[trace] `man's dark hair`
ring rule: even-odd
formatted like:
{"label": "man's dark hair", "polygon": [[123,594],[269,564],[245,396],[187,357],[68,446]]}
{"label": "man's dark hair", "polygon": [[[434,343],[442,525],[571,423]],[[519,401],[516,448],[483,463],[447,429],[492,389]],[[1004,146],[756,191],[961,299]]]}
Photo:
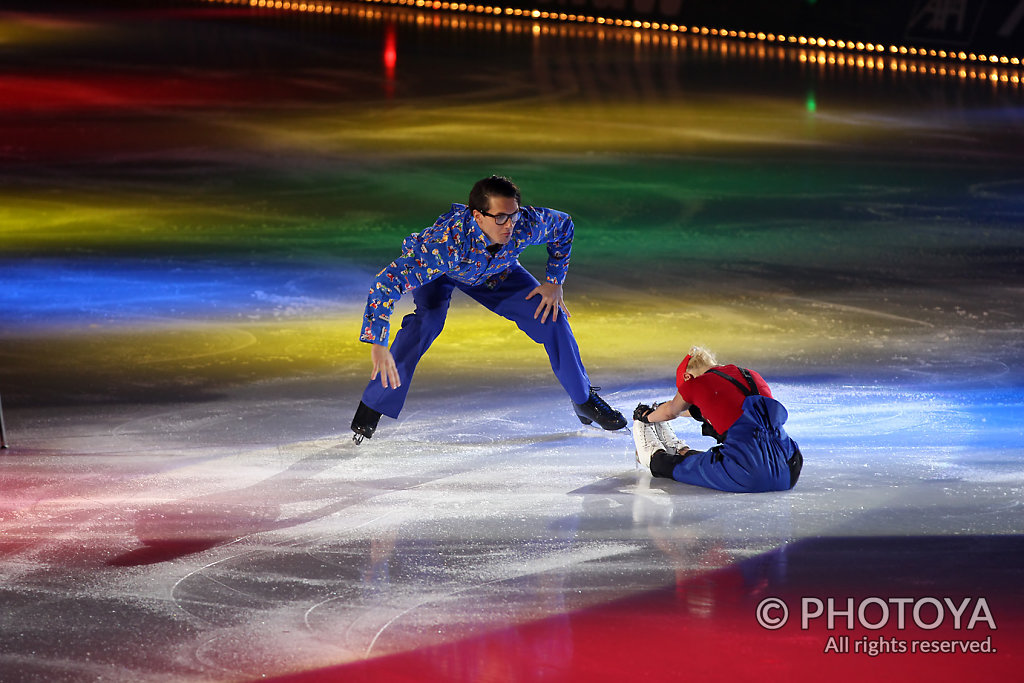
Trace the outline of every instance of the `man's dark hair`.
{"label": "man's dark hair", "polygon": [[508,177],[493,175],[475,183],[469,195],[468,207],[472,210],[483,211],[489,211],[491,196],[514,198],[518,204],[521,200],[520,190]]}

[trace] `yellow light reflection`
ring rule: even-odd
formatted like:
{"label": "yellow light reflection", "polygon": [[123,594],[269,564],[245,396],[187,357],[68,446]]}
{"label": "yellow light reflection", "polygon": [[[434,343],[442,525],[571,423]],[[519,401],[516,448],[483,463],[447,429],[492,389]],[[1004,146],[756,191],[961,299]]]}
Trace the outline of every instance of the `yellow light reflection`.
{"label": "yellow light reflection", "polygon": [[266,217],[242,206],[232,207],[218,202],[207,206],[193,198],[184,204],[174,197],[158,198],[143,198],[130,196],[90,195],[76,196],[66,192],[59,200],[0,194],[0,248],[9,251],[27,249],[74,246],[77,250],[98,245],[111,246],[210,241],[210,225],[241,224],[251,225]]}
{"label": "yellow light reflection", "polygon": [[[357,340],[362,311],[353,309],[334,318],[294,319],[259,322],[218,321],[107,328],[97,325],[82,330],[64,329],[49,335],[21,336],[5,331],[0,360],[8,366],[7,378],[20,385],[19,372],[31,373],[33,386],[91,387],[99,391],[131,391],[139,387],[216,391],[261,381],[319,378],[339,382],[339,392],[358,389],[370,378],[369,346]],[[768,296],[708,300],[675,307],[652,316],[647,308],[637,306],[635,294],[620,300],[620,294],[588,291],[588,301],[574,300],[571,288],[567,297],[574,314],[571,323],[593,381],[605,376],[670,375],[690,344],[700,343],[716,350],[721,357],[763,366],[805,368],[812,365],[862,361],[874,355],[886,357],[932,339],[935,330],[912,321],[878,317],[870,312],[825,306],[818,302]],[[457,296],[444,331],[418,366],[417,381],[453,377],[556,383],[542,347],[529,340],[514,325],[462,297]]]}
{"label": "yellow light reflection", "polygon": [[81,39],[98,33],[102,30],[99,26],[80,21],[49,18],[24,14],[6,14],[0,10],[0,46],[41,44],[50,43],[66,43],[74,39]]}
{"label": "yellow light reflection", "polygon": [[[578,96],[570,101],[551,101],[542,106],[527,97],[509,102],[426,106],[392,111],[387,118],[357,107],[347,112],[282,118],[280,114],[246,122],[253,139],[274,149],[295,148],[338,154],[365,153],[407,155],[413,150],[418,154],[472,153],[480,149],[516,156],[530,150],[545,154],[585,153],[598,149],[605,152],[672,154],[738,147],[777,148],[839,143],[855,138],[863,139],[864,131],[839,119],[820,120],[812,130],[807,126],[801,102],[766,99],[743,102],[741,115],[734,100],[681,102],[675,101],[644,101],[602,104],[600,117],[594,115],[593,104]],[[889,133],[878,126],[871,133],[884,136]]]}

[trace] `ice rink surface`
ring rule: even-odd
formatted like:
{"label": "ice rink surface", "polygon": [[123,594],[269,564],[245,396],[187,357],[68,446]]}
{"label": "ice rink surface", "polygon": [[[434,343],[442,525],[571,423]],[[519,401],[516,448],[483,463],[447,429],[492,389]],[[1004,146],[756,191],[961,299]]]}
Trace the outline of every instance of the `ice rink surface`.
{"label": "ice rink surface", "polygon": [[[1024,251],[1024,88],[985,80],[816,61],[727,41],[661,42],[630,33],[558,33],[528,22],[453,23],[449,15],[391,9],[319,20],[203,3],[151,3],[140,10],[124,3],[103,11],[0,12],[0,112],[9,135],[0,145],[0,391],[10,448],[0,453],[0,681],[536,680],[864,680],[1015,680],[1024,658],[1024,419]],[[675,368],[690,343],[706,343],[724,359],[760,370],[790,413],[789,429],[807,458],[798,486],[786,493],[727,495],[652,478],[635,466],[631,435],[582,427],[550,372],[544,354],[509,325],[457,294],[447,327],[419,368],[405,411],[358,447],[347,428],[370,369],[367,348],[357,341],[366,287],[401,244],[491,171],[511,174],[525,190],[524,201],[568,210],[578,225],[566,295],[589,374],[610,403],[628,415],[637,403],[671,398]],[[710,446],[691,420],[674,426],[693,447]],[[540,273],[543,248],[523,262]]]}

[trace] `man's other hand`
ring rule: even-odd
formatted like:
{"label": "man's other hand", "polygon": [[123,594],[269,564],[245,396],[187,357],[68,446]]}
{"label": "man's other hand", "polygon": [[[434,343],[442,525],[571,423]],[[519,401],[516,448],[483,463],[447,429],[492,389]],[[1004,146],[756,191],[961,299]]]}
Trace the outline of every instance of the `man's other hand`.
{"label": "man's other hand", "polygon": [[541,300],[535,312],[534,319],[542,315],[541,320],[542,325],[546,321],[550,313],[552,320],[557,320],[560,310],[564,313],[566,317],[572,317],[564,302],[562,286],[558,284],[550,283],[543,283],[531,291],[524,299],[528,300],[539,294],[541,296]]}
{"label": "man's other hand", "polygon": [[371,381],[375,379],[380,375],[381,385],[385,388],[398,388],[401,384],[395,361],[391,352],[386,346],[375,344],[371,344],[371,358],[373,366],[373,371],[371,375]]}

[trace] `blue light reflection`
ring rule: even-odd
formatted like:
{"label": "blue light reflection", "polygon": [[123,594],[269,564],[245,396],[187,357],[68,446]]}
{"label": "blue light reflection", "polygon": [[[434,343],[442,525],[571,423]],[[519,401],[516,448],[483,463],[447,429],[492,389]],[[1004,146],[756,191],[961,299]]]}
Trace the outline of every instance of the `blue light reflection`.
{"label": "blue light reflection", "polygon": [[340,308],[361,304],[373,273],[338,262],[314,264],[302,263],[244,262],[119,259],[35,259],[31,260],[0,260],[0,306],[4,312],[4,329],[65,325],[114,323],[127,324],[147,321],[222,318],[257,319],[338,313]]}

